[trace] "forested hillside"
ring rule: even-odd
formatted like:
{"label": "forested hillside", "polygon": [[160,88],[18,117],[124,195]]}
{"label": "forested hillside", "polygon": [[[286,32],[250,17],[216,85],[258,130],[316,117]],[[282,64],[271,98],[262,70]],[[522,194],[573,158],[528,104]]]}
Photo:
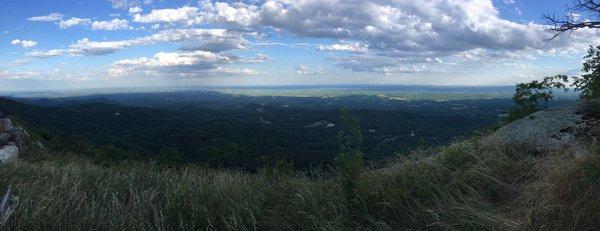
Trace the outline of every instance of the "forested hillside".
{"label": "forested hillside", "polygon": [[[333,168],[294,171],[285,163],[262,167],[257,173],[190,165],[172,167],[150,162],[130,160],[99,164],[92,158],[80,155],[70,155],[33,146],[20,156],[20,161],[0,166],[0,187],[12,186],[16,195],[13,206],[0,225],[18,230],[101,230],[114,228],[132,230],[205,230],[402,230],[406,229],[451,230],[592,230],[599,228],[600,188],[598,177],[600,172],[600,146],[598,142],[600,114],[597,105],[562,115],[580,119],[558,132],[575,135],[574,142],[551,149],[540,149],[536,143],[498,140],[489,134],[482,134],[438,148],[414,151],[407,157],[390,161],[384,168],[372,170],[361,168],[361,162],[340,157],[358,150],[342,144],[342,151]],[[553,116],[554,110],[550,109],[519,120],[520,124],[552,123],[552,117],[547,120],[539,117]],[[549,134],[551,139],[557,134]]]}
{"label": "forested hillside", "polygon": [[[17,122],[30,129],[30,133],[48,147],[92,156],[106,160],[137,159],[153,159],[165,162],[181,163],[186,162],[208,164],[212,166],[233,167],[256,169],[267,163],[279,161],[292,162],[294,167],[301,168],[329,164],[338,153],[337,136],[340,128],[339,109],[345,107],[350,108],[352,114],[359,118],[364,131],[364,151],[366,160],[375,161],[404,154],[415,148],[441,145],[459,137],[468,136],[477,130],[498,124],[513,105],[509,99],[438,101],[402,101],[372,96],[320,97],[262,97],[234,96],[211,92],[122,94],[50,99],[20,99],[23,103],[7,99],[0,99],[0,108]],[[143,106],[126,106],[135,104]]]}

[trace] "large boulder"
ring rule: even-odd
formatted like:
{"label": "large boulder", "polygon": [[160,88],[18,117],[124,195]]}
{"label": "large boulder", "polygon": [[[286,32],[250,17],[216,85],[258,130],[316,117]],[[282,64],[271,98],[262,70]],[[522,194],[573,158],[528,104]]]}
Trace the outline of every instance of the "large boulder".
{"label": "large boulder", "polygon": [[10,129],[14,128],[14,127],[10,119],[6,118],[2,119],[0,119],[0,132],[3,132]]}
{"label": "large boulder", "polygon": [[582,107],[581,103],[576,103],[571,105],[552,108],[537,112],[513,122],[499,129],[488,138],[506,144],[521,144],[526,143],[532,145],[538,150],[542,151],[547,150],[552,150],[565,147],[573,146],[577,139],[575,130],[579,130],[580,125],[584,123],[581,111]]}
{"label": "large boulder", "polygon": [[4,131],[4,132],[10,136],[10,141],[16,143],[16,144],[19,148],[19,149],[23,150],[26,148],[27,142],[30,139],[30,135],[22,128],[11,128],[11,129]]}
{"label": "large boulder", "polygon": [[3,163],[8,163],[12,162],[17,158],[19,154],[19,150],[17,146],[16,145],[11,143],[11,144],[0,147],[0,164]]}

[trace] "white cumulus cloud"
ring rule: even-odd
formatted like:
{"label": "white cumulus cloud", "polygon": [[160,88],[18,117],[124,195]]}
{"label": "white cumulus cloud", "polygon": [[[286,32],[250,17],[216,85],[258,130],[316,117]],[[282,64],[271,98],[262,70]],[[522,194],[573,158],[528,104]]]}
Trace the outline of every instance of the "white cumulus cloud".
{"label": "white cumulus cloud", "polygon": [[191,77],[202,77],[226,75],[236,74],[251,75],[258,74],[256,70],[248,69],[229,68],[221,66],[238,60],[238,58],[216,53],[204,51],[193,51],[189,52],[185,51],[183,52],[160,52],[149,58],[145,57],[134,59],[125,59],[114,62],[111,68],[107,70],[109,76],[114,77],[139,76],[168,76]]}
{"label": "white cumulus cloud", "polygon": [[61,20],[59,23],[60,30],[61,29],[66,29],[75,26],[83,25],[87,25],[90,24],[90,19],[85,18],[81,18],[73,17],[67,20]]}
{"label": "white cumulus cloud", "polygon": [[127,8],[139,6],[143,4],[144,5],[148,5],[152,3],[154,1],[150,0],[108,0],[112,6],[113,8],[118,9],[127,9]]}
{"label": "white cumulus cloud", "polygon": [[149,13],[145,15],[142,15],[138,13],[133,15],[133,21],[141,23],[156,23],[160,22],[165,23],[176,23],[174,22],[191,24],[196,16],[199,8],[186,6],[181,8],[173,9],[163,9],[153,10]]}
{"label": "white cumulus cloud", "polygon": [[318,46],[316,50],[323,51],[340,51],[359,52],[364,52],[368,51],[368,45],[365,45],[358,42],[354,42],[356,43],[339,44],[323,45]]}
{"label": "white cumulus cloud", "polygon": [[144,10],[142,8],[135,6],[137,7],[133,7],[129,8],[128,13],[131,14],[135,14],[140,13]]}
{"label": "white cumulus cloud", "polygon": [[[252,45],[243,36],[252,36],[258,40],[255,44],[269,44],[269,37],[263,35],[266,30],[298,38],[320,38],[324,41],[339,41],[328,44],[307,44],[319,51],[328,51],[329,59],[339,67],[357,72],[398,73],[422,73],[445,72],[444,67],[477,66],[534,59],[541,56],[565,56],[584,51],[587,45],[600,43],[600,32],[586,29],[576,31],[568,37],[560,37],[548,43],[547,26],[533,22],[518,22],[504,19],[493,4],[519,4],[512,0],[493,1],[489,0],[431,0],[427,1],[397,0],[300,0],[229,1],[219,2],[203,0],[196,5],[187,5],[179,7],[143,11],[141,7],[147,1],[137,0],[109,0],[113,7],[128,12],[132,22],[149,24],[142,28],[156,30],[171,28],[150,35],[124,40],[94,41],[86,38],[77,40],[66,48],[31,52],[28,56],[41,58],[62,55],[103,55],[131,47],[167,42],[180,44],[178,52],[168,52],[141,60],[137,59],[130,60],[144,63],[136,64],[134,70],[150,69],[154,72],[167,69],[169,65],[157,65],[168,60],[206,60],[199,52],[206,52],[229,58],[230,62],[257,63],[268,60],[268,56],[236,59],[225,52],[245,49]],[[89,25],[94,30],[114,30],[131,28],[125,19],[92,22],[88,19],[74,18],[63,20],[61,15],[53,17],[49,15],[29,18],[34,21],[59,21],[61,29],[79,25]],[[324,74],[324,70],[307,68],[304,64],[294,68],[297,74]],[[209,70],[234,73],[237,69],[222,67],[226,63],[207,62],[213,64]],[[179,68],[190,67],[180,63],[176,66],[182,75],[194,75]],[[133,65],[125,62],[115,64],[119,71]],[[192,65],[193,73],[197,73],[202,65]],[[225,29],[201,29],[197,28],[229,28]]]}
{"label": "white cumulus cloud", "polygon": [[311,70],[305,65],[301,64],[296,67],[295,68],[296,73],[300,75],[323,75],[327,73],[324,70],[320,69],[315,70]]}
{"label": "white cumulus cloud", "polygon": [[66,50],[58,49],[51,49],[53,50],[37,51],[30,52],[27,54],[29,57],[40,58],[45,58],[63,55],[64,55],[68,52]]}
{"label": "white cumulus cloud", "polygon": [[201,13],[197,16],[194,22],[199,24],[204,23],[226,23],[244,26],[248,26],[255,25],[260,22],[260,8],[254,5],[246,4],[240,2],[238,3],[230,3],[220,2],[212,3],[209,1],[205,1],[202,5],[202,9]]}
{"label": "white cumulus cloud", "polygon": [[[132,16],[134,21],[141,23],[167,23],[182,24],[186,26],[225,24],[229,26],[241,27],[259,33],[266,28],[271,28],[280,33],[291,34],[302,37],[336,39],[344,42],[317,46],[318,51],[345,51],[355,53],[372,53],[356,59],[349,66],[346,62],[337,64],[345,68],[367,71],[374,68],[355,68],[360,61],[385,63],[378,72],[382,69],[404,72],[425,70],[421,65],[411,65],[407,69],[407,64],[389,60],[400,60],[411,58],[411,62],[444,58],[460,61],[457,57],[463,54],[470,53],[481,60],[497,57],[528,58],[532,56],[551,55],[585,49],[586,45],[600,42],[600,33],[589,30],[581,30],[575,33],[569,38],[562,38],[547,44],[547,26],[534,23],[520,23],[503,19],[491,0],[436,0],[424,1],[402,0],[325,0],[268,0],[266,1],[223,2],[201,1],[199,7],[187,6],[169,9],[156,9],[146,14],[137,13]],[[514,4],[514,0],[503,0],[507,3]]]}
{"label": "white cumulus cloud", "polygon": [[25,40],[15,39],[11,41],[11,43],[12,45],[19,46],[27,49],[33,47],[37,45],[37,42],[35,41],[29,40]]}
{"label": "white cumulus cloud", "polygon": [[46,22],[53,21],[57,21],[63,19],[64,15],[59,13],[50,13],[52,14],[41,16],[36,16],[28,18],[27,20],[32,21],[48,21]]}
{"label": "white cumulus cloud", "polygon": [[177,23],[189,25],[194,25],[212,23],[221,23],[244,26],[250,26],[257,25],[260,21],[260,10],[259,6],[239,2],[237,3],[229,3],[221,2],[211,3],[210,1],[201,2],[201,7],[196,7],[186,6],[178,8],[164,9],[159,9],[153,10],[147,14],[143,15],[136,12],[133,16],[133,21],[141,23]]}
{"label": "white cumulus cloud", "polygon": [[133,29],[130,25],[129,27],[128,21],[123,19],[114,19],[110,21],[95,21],[91,23],[91,29],[94,30],[122,30]]}
{"label": "white cumulus cloud", "polygon": [[113,53],[119,50],[135,46],[148,45],[164,42],[171,42],[185,44],[182,50],[191,51],[200,50],[214,52],[218,53],[224,51],[238,49],[245,49],[247,42],[240,32],[230,31],[223,29],[171,29],[161,31],[151,35],[128,40],[104,41],[94,41],[87,38],[81,39],[70,45],[68,49],[57,49],[45,51],[37,51],[29,53],[30,56],[40,58],[62,55],[104,55]]}

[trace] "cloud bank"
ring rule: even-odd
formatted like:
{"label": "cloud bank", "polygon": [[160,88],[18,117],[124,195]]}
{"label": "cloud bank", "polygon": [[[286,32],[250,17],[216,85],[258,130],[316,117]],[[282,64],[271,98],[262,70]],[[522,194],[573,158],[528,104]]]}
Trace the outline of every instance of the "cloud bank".
{"label": "cloud bank", "polygon": [[[79,38],[64,48],[31,51],[26,55],[30,58],[47,58],[57,56],[94,56],[111,54],[128,48],[163,43],[173,43],[179,46],[176,50],[159,52],[145,57],[133,57],[116,61],[109,66],[109,76],[150,75],[196,76],[226,74],[257,74],[261,72],[250,68],[231,68],[232,64],[258,64],[270,60],[269,56],[264,54],[251,58],[241,58],[233,54],[239,51],[251,49],[254,43],[268,44],[270,38],[277,36],[324,39],[332,43],[307,45],[327,56],[335,67],[355,72],[370,72],[388,75],[398,73],[447,73],[448,67],[497,65],[518,60],[531,60],[545,56],[564,56],[583,51],[588,44],[600,43],[600,33],[592,30],[580,30],[567,37],[561,37],[548,43],[547,26],[533,22],[521,23],[503,19],[491,0],[431,0],[427,1],[397,0],[282,0],[227,2],[200,1],[173,8],[149,8],[150,0],[108,0],[113,8],[123,11],[125,18],[116,18],[109,20],[96,20],[74,17],[66,18],[60,13],[31,17],[27,20],[53,22],[63,30],[78,26],[88,26],[92,31],[145,30],[149,35],[123,40],[94,41],[88,38]],[[301,75],[326,75],[327,71],[320,69],[311,69],[302,64],[294,64],[292,72]],[[14,45],[29,48],[35,46],[35,41],[18,41]],[[515,5],[514,1],[502,0],[506,5]]]}

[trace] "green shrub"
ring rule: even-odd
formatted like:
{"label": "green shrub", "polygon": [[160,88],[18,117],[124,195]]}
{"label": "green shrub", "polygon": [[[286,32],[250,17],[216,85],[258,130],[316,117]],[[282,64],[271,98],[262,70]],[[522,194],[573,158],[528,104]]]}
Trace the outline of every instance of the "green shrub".
{"label": "green shrub", "polygon": [[548,107],[549,100],[554,98],[554,89],[563,89],[567,92],[566,84],[568,81],[568,76],[564,75],[556,75],[558,76],[546,77],[541,81],[536,80],[526,83],[517,83],[513,100],[520,108],[513,109],[507,119],[508,121],[512,121],[521,118],[538,111],[542,102],[544,109]]}
{"label": "green shrub", "polygon": [[259,171],[262,176],[266,179],[264,180],[271,181],[280,179],[284,179],[293,176],[294,172],[293,163],[291,162],[280,159],[278,159],[274,163],[268,162],[263,165],[263,166]]}
{"label": "green shrub", "polygon": [[581,97],[587,99],[596,99],[600,98],[600,45],[595,47],[591,45],[587,54],[584,58],[584,61],[582,70],[585,74],[579,77],[575,77],[575,80],[573,86],[575,86],[577,90],[581,91]]}
{"label": "green shrub", "polygon": [[340,118],[345,128],[339,132],[338,137],[340,148],[340,153],[335,159],[337,169],[338,179],[342,192],[343,197],[345,200],[344,213],[345,211],[345,222],[348,226],[348,228],[357,228],[357,218],[360,218],[360,199],[358,195],[358,188],[360,183],[360,178],[364,168],[363,155],[360,150],[360,147],[363,140],[358,118],[352,117],[351,116],[348,109],[342,109],[340,112]]}

